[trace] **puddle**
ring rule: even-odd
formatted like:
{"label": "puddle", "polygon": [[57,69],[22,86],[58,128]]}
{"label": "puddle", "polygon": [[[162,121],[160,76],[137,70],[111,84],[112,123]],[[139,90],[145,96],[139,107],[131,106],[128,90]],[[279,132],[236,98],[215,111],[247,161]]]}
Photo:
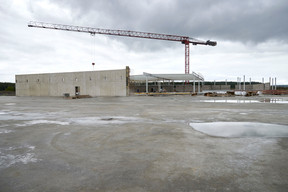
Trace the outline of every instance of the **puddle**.
{"label": "puddle", "polygon": [[273,103],[284,104],[288,104],[288,101],[281,99],[272,99],[256,100],[251,100],[245,99],[247,100],[243,99],[239,100],[235,99],[236,100],[230,99],[231,100],[227,99],[210,99],[208,100],[200,100],[200,102],[218,103]]}
{"label": "puddle", "polygon": [[16,103],[5,103],[7,104],[3,104],[9,106],[16,105]]}
{"label": "puddle", "polygon": [[5,110],[0,110],[0,115],[5,115],[9,114],[9,111]]}
{"label": "puddle", "polygon": [[204,102],[219,103],[258,103],[261,101],[255,100],[202,100],[199,102]]}
{"label": "puddle", "polygon": [[109,117],[105,117],[105,116],[103,117],[89,117],[75,118],[69,119],[69,123],[70,122],[74,124],[86,125],[90,125],[103,124],[101,125],[110,124],[121,124],[138,122],[142,120],[143,121],[142,119],[134,117],[115,116]]}
{"label": "puddle", "polygon": [[225,137],[288,137],[288,126],[283,125],[271,124],[264,123],[246,122],[212,122],[210,123],[190,123],[189,125],[193,128],[198,131],[212,136]]}
{"label": "puddle", "polygon": [[49,124],[64,125],[69,125],[69,122],[56,121],[50,120],[31,120],[33,121],[29,121],[22,124],[17,124],[17,126],[25,126],[41,124]]}
{"label": "puddle", "polygon": [[0,134],[4,133],[5,134],[10,133],[15,131],[4,129],[0,129]]}
{"label": "puddle", "polygon": [[26,145],[24,146],[12,147],[4,148],[0,148],[0,169],[3,168],[7,168],[15,164],[22,163],[22,164],[35,163],[41,161],[41,159],[37,159],[36,156],[35,152],[34,154],[35,146]]}
{"label": "puddle", "polygon": [[288,104],[288,101],[281,99],[265,99],[262,101],[260,102],[269,103],[275,103],[284,104]]}

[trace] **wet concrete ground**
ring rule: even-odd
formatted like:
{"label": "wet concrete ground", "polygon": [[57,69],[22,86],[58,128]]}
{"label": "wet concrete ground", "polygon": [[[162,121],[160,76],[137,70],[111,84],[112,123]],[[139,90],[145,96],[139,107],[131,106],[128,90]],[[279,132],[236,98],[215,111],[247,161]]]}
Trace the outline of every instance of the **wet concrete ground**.
{"label": "wet concrete ground", "polygon": [[[79,192],[90,191],[120,191],[143,192],[148,191],[167,192],[198,191],[288,191],[288,137],[243,137],[235,138],[213,137],[195,130],[188,124],[204,122],[255,122],[282,125],[288,125],[288,104],[284,102],[280,103],[258,102],[205,102],[205,100],[215,100],[215,98],[183,96],[149,97],[144,96],[132,97],[105,97],[75,100],[65,100],[61,98],[21,97],[8,97],[2,96],[0,100],[0,192],[27,191],[75,191]],[[262,101],[270,98],[288,101],[288,97],[273,97],[263,96],[254,98],[234,97],[228,99],[233,101],[247,99],[254,101]]]}

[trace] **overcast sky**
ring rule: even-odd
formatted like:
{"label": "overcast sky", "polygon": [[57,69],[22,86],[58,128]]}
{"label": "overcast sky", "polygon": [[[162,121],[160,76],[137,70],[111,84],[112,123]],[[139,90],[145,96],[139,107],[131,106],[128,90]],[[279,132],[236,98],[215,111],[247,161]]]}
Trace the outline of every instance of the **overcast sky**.
{"label": "overcast sky", "polygon": [[91,62],[95,62],[94,70],[122,69],[129,65],[132,74],[153,73],[185,73],[184,61],[185,57],[184,45],[178,42],[99,35],[93,37],[87,33],[70,32],[26,27],[29,21],[34,21],[112,29],[119,29],[170,34],[187,36],[203,40],[215,40],[219,44],[215,47],[199,45],[190,47],[190,73],[193,71],[202,74],[206,80],[227,80],[236,81],[238,77],[245,75],[246,80],[261,81],[263,77],[266,83],[270,77],[277,77],[277,84],[288,84],[288,0],[282,0],[183,0],[32,0],[0,0],[0,82],[15,82],[15,74],[22,74],[79,71],[86,71],[93,70]]}

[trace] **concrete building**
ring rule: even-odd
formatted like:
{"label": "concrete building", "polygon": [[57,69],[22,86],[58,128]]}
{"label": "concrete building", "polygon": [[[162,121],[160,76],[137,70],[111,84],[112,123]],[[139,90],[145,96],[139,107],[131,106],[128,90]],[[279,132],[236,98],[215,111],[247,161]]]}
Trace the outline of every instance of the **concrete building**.
{"label": "concrete building", "polygon": [[[143,73],[143,75],[134,75],[130,76],[130,70],[128,66],[126,69],[99,71],[73,72],[59,73],[34,74],[16,75],[16,96],[81,96],[88,95],[93,97],[100,96],[127,96],[136,93],[182,92],[194,92],[192,93],[219,90],[244,90],[244,86],[242,85],[238,87],[235,83],[234,86],[225,84],[211,84],[205,85],[204,78],[203,76],[194,72],[190,74],[155,74]],[[249,84],[247,83],[245,87],[245,91],[251,91],[268,90],[271,88],[269,83]]]}
{"label": "concrete building", "polygon": [[93,97],[98,96],[127,96],[129,93],[129,75],[130,71],[128,66],[126,69],[115,70],[99,71],[74,72],[58,73],[35,74],[21,75],[16,75],[16,96],[60,96],[67,95],[65,96],[89,95]]}

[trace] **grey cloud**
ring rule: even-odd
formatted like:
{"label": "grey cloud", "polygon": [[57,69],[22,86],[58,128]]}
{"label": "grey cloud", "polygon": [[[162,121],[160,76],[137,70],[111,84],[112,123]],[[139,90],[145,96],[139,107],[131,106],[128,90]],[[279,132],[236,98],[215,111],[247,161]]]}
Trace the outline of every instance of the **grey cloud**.
{"label": "grey cloud", "polygon": [[90,0],[84,0],[80,1],[74,0],[50,0],[53,2],[71,9],[83,24],[98,27],[103,27],[117,29],[125,29],[154,32],[183,35],[194,37],[206,37],[223,40],[249,42],[257,43],[272,39],[280,39],[288,42],[288,20],[288,2],[284,0],[250,0],[246,1],[230,0],[220,0],[216,1],[210,0],[203,1],[191,0],[178,1],[174,0],[158,0],[134,1],[124,0],[120,1]]}
{"label": "grey cloud", "polygon": [[[27,27],[27,22],[31,20],[102,28],[121,29],[181,35],[185,35],[205,40],[209,39],[218,41],[218,46],[214,48],[203,47],[191,48],[191,69],[202,73],[211,79],[226,75],[235,76],[239,73],[254,76],[274,76],[279,77],[279,82],[287,82],[286,57],[288,42],[288,0],[247,0],[243,1],[235,0],[145,0],[138,1],[132,0],[62,0],[28,1],[18,4],[13,1],[5,1],[0,4],[0,40],[1,44],[0,51],[0,58],[1,74],[7,74],[5,78],[1,75],[2,80],[14,81],[14,74],[37,72],[67,71],[67,62],[71,70],[88,69],[84,67],[90,64],[90,56],[92,52],[93,39],[87,34],[78,34],[61,31],[50,31]],[[137,71],[141,72],[148,69],[152,72],[176,71],[183,68],[184,60],[184,46],[177,42],[160,41],[112,36],[106,39],[99,35],[96,44],[98,48],[99,63],[105,63],[103,70],[109,64],[121,66],[129,65]],[[131,61],[121,58],[120,53],[136,60]],[[166,64],[169,59],[176,66]],[[176,54],[174,56],[168,55],[165,61],[166,54]]]}

